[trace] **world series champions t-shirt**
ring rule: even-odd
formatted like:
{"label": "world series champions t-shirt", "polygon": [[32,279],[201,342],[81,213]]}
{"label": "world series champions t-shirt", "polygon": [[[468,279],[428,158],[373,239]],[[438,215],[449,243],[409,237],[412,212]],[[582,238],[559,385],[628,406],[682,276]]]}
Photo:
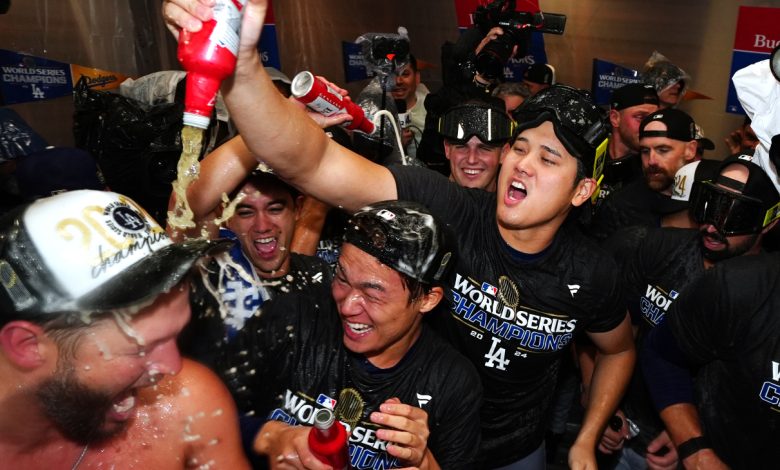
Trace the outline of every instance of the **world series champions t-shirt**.
{"label": "world series champions t-shirt", "polygon": [[[640,349],[647,334],[666,319],[672,305],[684,296],[684,288],[704,272],[704,267],[699,232],[694,229],[666,228],[645,228],[644,236],[634,254],[625,258],[625,268],[620,269],[624,274],[625,298],[633,323],[636,327],[636,348]],[[650,398],[642,371],[636,367],[621,405],[626,416],[639,426],[640,434],[624,443],[641,455],[645,455],[647,446],[665,428]],[[616,233],[630,235],[625,229]]]}
{"label": "world series champions t-shirt", "polygon": [[780,457],[778,438],[780,431],[780,253],[744,256],[721,262],[691,284],[680,301],[675,303],[667,321],[679,346],[694,366],[701,366],[695,380],[696,400],[704,433],[710,440],[715,451],[724,462],[734,469],[762,469],[777,468]]}
{"label": "world series champions t-shirt", "polygon": [[350,469],[387,469],[407,466],[387,452],[388,443],[377,436],[378,426],[368,418],[386,400],[395,397],[404,403],[419,407],[427,412],[429,430],[428,447],[442,469],[472,469],[479,444],[479,407],[481,392],[478,375],[471,364],[425,324],[418,339],[399,363],[388,369],[375,368],[364,356],[350,352],[344,345],[342,323],[332,297],[315,296],[303,291],[277,297],[264,305],[261,315],[249,319],[245,327],[247,334],[240,338],[241,344],[232,345],[246,354],[232,354],[232,358],[252,364],[251,375],[244,380],[253,396],[247,398],[256,414],[293,425],[313,425],[315,410],[329,408],[350,432],[349,447]]}
{"label": "world series champions t-shirt", "polygon": [[458,255],[449,295],[452,309],[440,319],[436,328],[474,363],[482,378],[484,397],[481,413],[482,431],[481,459],[489,466],[500,466],[516,461],[538,448],[543,440],[561,356],[575,337],[583,332],[607,332],[620,324],[625,317],[615,264],[611,257],[574,229],[561,229],[550,247],[541,254],[524,260],[514,255],[499,234],[496,218],[496,195],[484,191],[459,187],[438,174],[412,167],[390,167],[397,184],[398,198],[421,202],[454,230],[457,239]]}

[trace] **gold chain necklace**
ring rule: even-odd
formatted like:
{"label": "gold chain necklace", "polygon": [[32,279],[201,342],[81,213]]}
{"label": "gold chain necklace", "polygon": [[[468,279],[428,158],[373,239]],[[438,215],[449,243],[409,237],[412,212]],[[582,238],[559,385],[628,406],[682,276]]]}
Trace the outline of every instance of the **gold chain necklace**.
{"label": "gold chain necklace", "polygon": [[72,467],[71,470],[77,470],[77,469],[87,453],[89,444],[87,443],[82,450],[80,454],[77,458]]}

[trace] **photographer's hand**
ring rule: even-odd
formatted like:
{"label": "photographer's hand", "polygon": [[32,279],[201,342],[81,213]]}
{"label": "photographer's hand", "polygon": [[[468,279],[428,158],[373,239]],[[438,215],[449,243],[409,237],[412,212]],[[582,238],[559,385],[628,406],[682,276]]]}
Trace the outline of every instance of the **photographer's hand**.
{"label": "photographer's hand", "polygon": [[484,47],[491,41],[495,40],[499,36],[504,34],[503,28],[499,27],[493,27],[477,46],[475,50],[475,54],[479,54]]}

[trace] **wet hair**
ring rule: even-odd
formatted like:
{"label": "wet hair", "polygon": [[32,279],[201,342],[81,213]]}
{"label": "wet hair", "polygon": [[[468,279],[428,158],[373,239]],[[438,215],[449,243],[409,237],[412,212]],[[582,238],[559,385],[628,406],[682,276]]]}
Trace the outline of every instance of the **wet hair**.
{"label": "wet hair", "polygon": [[229,195],[230,199],[234,199],[245,185],[250,183],[262,191],[263,189],[271,187],[280,189],[290,194],[290,195],[294,202],[301,193],[297,189],[282,180],[272,173],[260,170],[255,170],[242,181]]}
{"label": "wet hair", "polygon": [[434,286],[417,280],[405,274],[399,272],[404,288],[409,291],[409,295],[407,303],[408,307],[425,295],[429,294]]}
{"label": "wet hair", "polygon": [[58,346],[60,355],[69,358],[73,358],[77,349],[87,330],[93,328],[98,321],[109,316],[109,314],[90,314],[91,321],[88,323],[83,320],[83,314],[78,312],[46,313],[32,314],[28,313],[22,314],[3,312],[0,328],[13,321],[25,321],[40,326],[45,334]]}
{"label": "wet hair", "polygon": [[502,82],[493,90],[492,95],[496,97],[509,96],[520,96],[524,98],[528,98],[531,94],[529,87],[525,84],[521,82]]}

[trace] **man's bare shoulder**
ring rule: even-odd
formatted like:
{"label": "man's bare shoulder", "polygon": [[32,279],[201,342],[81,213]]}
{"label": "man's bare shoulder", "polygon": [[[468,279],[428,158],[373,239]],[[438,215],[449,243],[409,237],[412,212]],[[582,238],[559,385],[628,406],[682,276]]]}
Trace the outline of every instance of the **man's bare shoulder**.
{"label": "man's bare shoulder", "polygon": [[154,386],[141,390],[138,395],[139,405],[134,422],[125,433],[90,454],[93,458],[85,459],[85,468],[109,461],[122,468],[120,464],[144,465],[148,468],[180,468],[243,469],[248,468],[240,443],[237,412],[229,393],[216,375],[207,368],[193,361],[184,359],[180,374],[167,377]]}

